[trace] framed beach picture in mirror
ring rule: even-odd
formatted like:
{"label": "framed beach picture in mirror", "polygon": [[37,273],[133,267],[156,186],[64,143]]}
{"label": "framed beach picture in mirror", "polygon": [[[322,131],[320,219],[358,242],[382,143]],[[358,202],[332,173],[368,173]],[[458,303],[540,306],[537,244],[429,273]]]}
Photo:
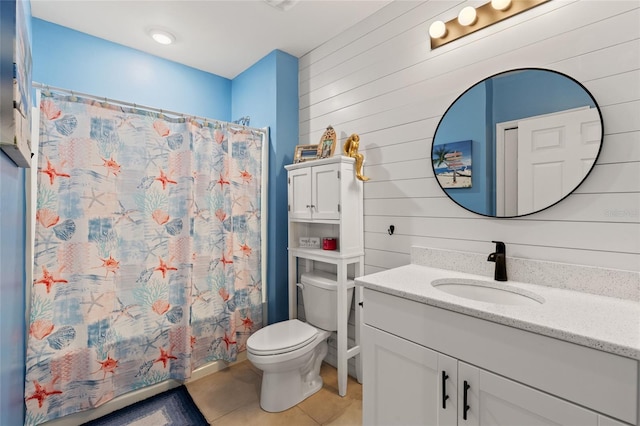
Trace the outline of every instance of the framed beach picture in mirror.
{"label": "framed beach picture in mirror", "polygon": [[471,140],[462,141],[439,144],[433,146],[433,156],[432,160],[435,174],[438,181],[442,188],[472,188],[472,155],[471,157],[472,144]]}

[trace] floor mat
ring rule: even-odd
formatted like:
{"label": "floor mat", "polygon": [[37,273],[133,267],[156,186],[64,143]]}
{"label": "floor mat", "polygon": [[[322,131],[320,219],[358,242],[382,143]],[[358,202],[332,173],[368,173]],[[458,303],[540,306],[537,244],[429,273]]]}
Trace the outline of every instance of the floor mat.
{"label": "floor mat", "polygon": [[164,392],[84,424],[88,426],[119,426],[123,425],[132,426],[206,426],[208,423],[189,394],[185,386],[180,387]]}

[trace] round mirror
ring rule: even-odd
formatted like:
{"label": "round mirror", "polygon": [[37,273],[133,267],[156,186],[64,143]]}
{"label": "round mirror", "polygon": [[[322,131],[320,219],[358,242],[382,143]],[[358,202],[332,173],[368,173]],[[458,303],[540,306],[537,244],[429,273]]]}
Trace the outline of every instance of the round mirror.
{"label": "round mirror", "polygon": [[592,95],[578,82],[570,77],[555,71],[531,68],[507,71],[488,78],[474,85],[457,98],[444,114],[435,132],[432,149],[432,166],[438,183],[452,200],[466,209],[482,215],[496,217],[515,217],[535,213],[558,202],[575,190],[590,172],[600,152],[603,132],[602,120],[599,108]]}

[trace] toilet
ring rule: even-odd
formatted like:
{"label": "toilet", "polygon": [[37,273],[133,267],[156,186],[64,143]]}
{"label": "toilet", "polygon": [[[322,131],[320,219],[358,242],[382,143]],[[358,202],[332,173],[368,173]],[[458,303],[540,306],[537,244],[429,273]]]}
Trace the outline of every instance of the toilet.
{"label": "toilet", "polygon": [[[247,357],[252,364],[263,372],[260,402],[262,409],[269,412],[279,412],[289,409],[320,390],[323,383],[320,374],[321,364],[328,351],[327,339],[337,328],[337,290],[336,275],[320,271],[314,271],[302,274],[298,287],[301,287],[304,301],[306,322],[294,319],[268,325],[250,336],[247,342]],[[350,310],[353,293],[353,280],[347,283],[347,310]]]}

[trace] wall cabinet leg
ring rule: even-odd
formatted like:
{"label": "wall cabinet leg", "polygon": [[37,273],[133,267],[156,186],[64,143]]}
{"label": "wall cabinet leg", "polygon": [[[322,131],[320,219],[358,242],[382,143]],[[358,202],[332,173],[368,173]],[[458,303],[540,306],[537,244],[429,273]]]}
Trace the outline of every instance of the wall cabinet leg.
{"label": "wall cabinet leg", "polygon": [[359,304],[363,302],[363,287],[355,287],[355,305],[355,344],[360,347],[360,354],[355,356],[356,372],[356,376],[358,383],[362,383],[362,355],[361,336],[362,318],[362,314],[363,306]]}
{"label": "wall cabinet leg", "polygon": [[346,264],[341,262],[337,266],[337,278],[338,282],[337,303],[337,321],[338,325],[337,336],[337,361],[338,367],[337,371],[338,379],[338,388],[340,396],[345,396],[347,391],[347,375],[348,371],[347,354],[347,303],[347,291],[346,287],[347,275]]}

